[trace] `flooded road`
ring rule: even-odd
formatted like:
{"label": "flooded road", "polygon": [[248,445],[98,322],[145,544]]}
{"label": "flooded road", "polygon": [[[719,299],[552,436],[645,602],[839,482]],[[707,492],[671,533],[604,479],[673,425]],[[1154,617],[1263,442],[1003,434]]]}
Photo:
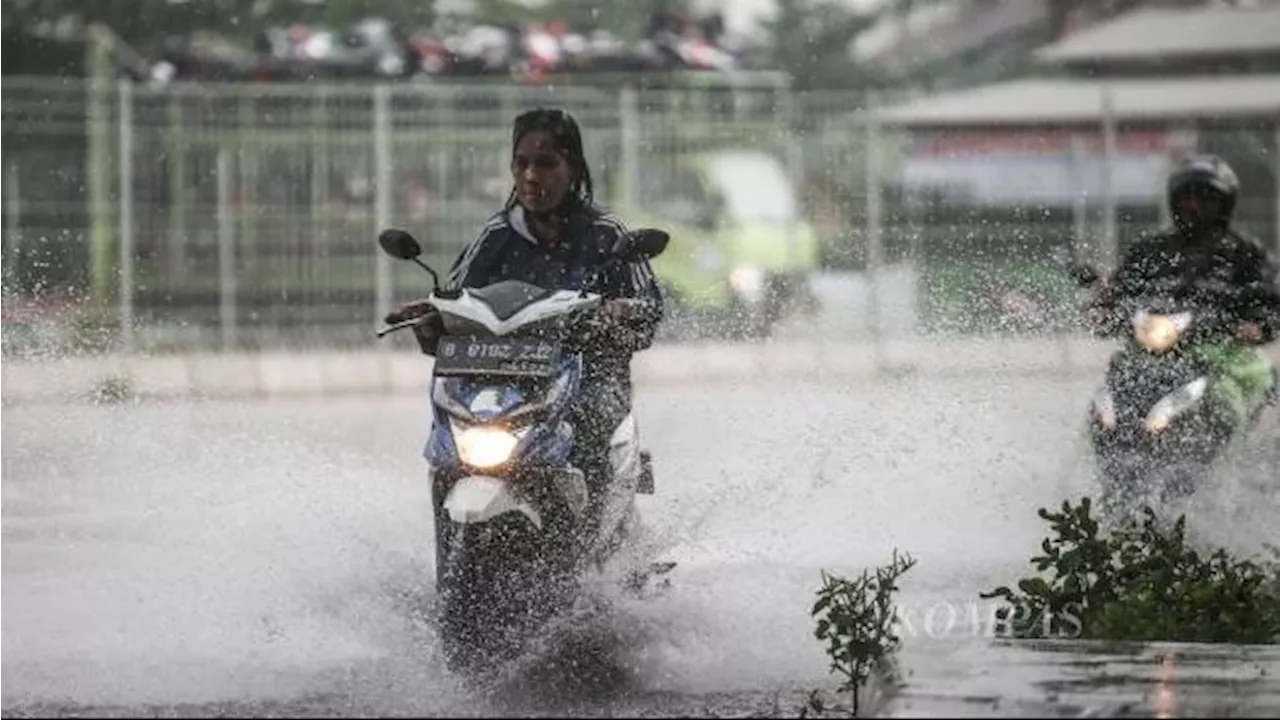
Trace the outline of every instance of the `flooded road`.
{"label": "flooded road", "polygon": [[[429,496],[419,452],[428,426],[424,398],[17,407],[3,414],[3,703],[5,715],[459,715],[794,716],[813,689],[834,687],[809,611],[823,569],[850,575],[888,561],[895,547],[920,561],[904,580],[900,603],[909,615],[936,618],[904,637],[905,688],[881,708],[891,716],[1129,713],[1156,717],[1159,661],[1096,648],[1083,653],[999,646],[972,622],[986,616],[979,592],[1021,577],[1047,528],[1035,510],[1091,491],[1078,427],[1092,383],[978,379],[901,380],[871,389],[812,384],[644,388],[636,399],[643,443],[654,452],[658,494],[641,499],[645,521],[677,566],[668,590],[644,600],[610,595],[609,609],[487,691],[464,687],[443,669],[431,627],[420,618],[432,601]],[[1280,659],[1274,651],[1243,658],[1192,649],[1167,663],[1183,716],[1211,706],[1229,715],[1268,716],[1278,708]],[[1199,538],[1243,550],[1280,542],[1276,495],[1258,481],[1279,455],[1259,460],[1262,476],[1229,479],[1205,494],[1190,520]]]}

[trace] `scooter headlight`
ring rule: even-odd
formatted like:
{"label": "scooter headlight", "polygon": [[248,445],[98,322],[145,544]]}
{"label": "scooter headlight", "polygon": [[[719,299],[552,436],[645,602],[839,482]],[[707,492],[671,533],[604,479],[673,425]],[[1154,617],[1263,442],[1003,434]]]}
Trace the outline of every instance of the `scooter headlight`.
{"label": "scooter headlight", "polygon": [[1176,417],[1196,405],[1205,395],[1209,386],[1208,377],[1202,376],[1168,394],[1156,403],[1148,414],[1145,423],[1146,429],[1153,434],[1157,434],[1165,430]]}
{"label": "scooter headlight", "polygon": [[1176,345],[1183,331],[1189,326],[1191,318],[1190,313],[1182,313],[1175,315],[1153,314],[1143,312],[1134,317],[1134,329],[1135,337],[1142,346],[1153,353],[1160,354],[1167,352]]}
{"label": "scooter headlight", "polygon": [[501,465],[509,459],[519,442],[520,436],[504,428],[479,426],[481,427],[467,427],[456,434],[455,440],[459,455],[463,462],[474,467],[486,469]]}

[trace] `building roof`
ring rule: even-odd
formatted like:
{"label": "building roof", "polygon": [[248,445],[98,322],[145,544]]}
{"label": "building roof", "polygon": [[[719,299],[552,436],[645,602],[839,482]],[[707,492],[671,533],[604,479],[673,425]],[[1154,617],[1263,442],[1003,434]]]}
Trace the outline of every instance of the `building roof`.
{"label": "building roof", "polygon": [[875,24],[855,37],[851,43],[856,60],[901,68],[948,59],[1011,36],[1024,35],[1046,22],[1049,15],[1048,0],[1007,0],[1003,2],[979,2],[975,0],[935,0],[928,3],[915,3],[904,19],[891,12],[882,13]]}
{"label": "building roof", "polygon": [[1245,55],[1263,52],[1280,52],[1280,3],[1256,7],[1181,10],[1162,8],[1141,9],[1069,36],[1038,50],[1036,56],[1043,61],[1066,63],[1097,61],[1147,60],[1170,57]]}
{"label": "building roof", "polygon": [[1106,81],[1077,79],[1025,79],[925,97],[872,112],[875,118],[892,125],[937,127],[990,125],[1065,124],[1102,122],[1104,90],[1110,93],[1113,116],[1119,120],[1168,120],[1210,118],[1266,118],[1280,121],[1280,74],[1226,77],[1213,76],[1159,79],[1119,79]]}

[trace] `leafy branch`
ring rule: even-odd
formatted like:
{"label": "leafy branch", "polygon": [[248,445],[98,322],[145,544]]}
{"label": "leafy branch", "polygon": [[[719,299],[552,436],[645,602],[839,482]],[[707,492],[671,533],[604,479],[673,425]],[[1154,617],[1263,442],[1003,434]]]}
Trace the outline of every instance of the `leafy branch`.
{"label": "leafy branch", "polygon": [[900,556],[895,548],[890,564],[875,568],[874,576],[866,569],[855,581],[822,572],[823,585],[810,614],[818,618],[815,636],[820,640],[826,640],[831,671],[844,677],[840,689],[851,693],[853,717],[858,715],[861,689],[865,687],[872,672],[890,667],[892,656],[901,646],[901,640],[895,631],[896,614],[893,599],[899,578],[917,563],[908,555]]}
{"label": "leafy branch", "polygon": [[[1007,636],[1020,638],[1077,637],[1114,640],[1266,644],[1280,641],[1280,563],[1233,558],[1223,548],[1204,555],[1187,544],[1185,515],[1164,528],[1151,508],[1144,506],[1142,523],[1126,525],[1107,536],[1099,535],[1099,522],[1091,516],[1091,500],[1086,496],[1076,507],[1065,501],[1060,513],[1041,508],[1038,515],[1049,522],[1055,537],[1043,539],[1042,553],[1030,559],[1038,574],[1018,581],[1018,593],[1006,585],[979,595],[983,598],[1001,598],[1008,604],[995,613]],[[1280,551],[1271,546],[1273,556],[1280,559]]]}

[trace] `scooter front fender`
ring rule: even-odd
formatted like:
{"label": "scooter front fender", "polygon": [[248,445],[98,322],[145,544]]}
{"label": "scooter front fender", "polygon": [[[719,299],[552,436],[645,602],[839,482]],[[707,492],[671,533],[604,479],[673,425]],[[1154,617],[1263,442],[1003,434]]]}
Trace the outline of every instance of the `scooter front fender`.
{"label": "scooter front fender", "polygon": [[487,522],[510,512],[519,512],[529,519],[539,531],[543,526],[542,517],[536,508],[516,494],[507,481],[489,476],[473,475],[460,479],[449,491],[444,502],[444,508],[453,522],[461,524],[474,524]]}

